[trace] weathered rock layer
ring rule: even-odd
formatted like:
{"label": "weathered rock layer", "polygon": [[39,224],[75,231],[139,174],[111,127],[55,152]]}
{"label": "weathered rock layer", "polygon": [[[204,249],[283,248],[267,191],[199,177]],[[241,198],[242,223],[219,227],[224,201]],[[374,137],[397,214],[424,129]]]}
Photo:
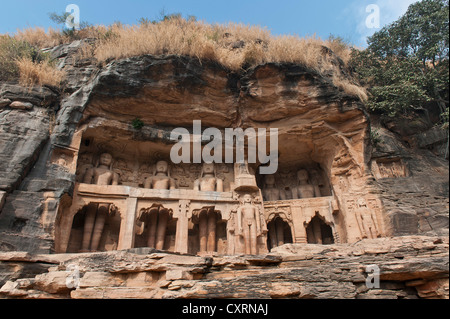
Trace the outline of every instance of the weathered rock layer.
{"label": "weathered rock layer", "polygon": [[[317,298],[362,299],[366,298],[387,299],[449,298],[448,281],[448,237],[404,237],[367,240],[351,245],[302,245],[292,244],[279,247],[269,254],[260,256],[233,256],[205,257],[174,254],[147,249],[86,254],[38,255],[22,253],[0,253],[0,267],[4,269],[1,283],[0,296],[4,298],[107,298],[190,298],[287,298],[302,299]],[[366,282],[375,282],[369,277],[372,273],[367,266],[378,265],[380,272],[380,287],[370,287]],[[12,273],[7,269],[21,269]]]}

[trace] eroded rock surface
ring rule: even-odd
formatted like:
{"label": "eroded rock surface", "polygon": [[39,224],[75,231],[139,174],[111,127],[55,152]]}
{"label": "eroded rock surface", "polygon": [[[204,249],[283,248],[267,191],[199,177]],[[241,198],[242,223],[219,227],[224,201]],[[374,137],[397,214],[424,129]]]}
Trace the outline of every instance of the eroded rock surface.
{"label": "eroded rock surface", "polygon": [[[107,298],[285,298],[303,298],[326,299],[330,298],[391,299],[448,298],[448,268],[449,264],[448,237],[430,237],[410,236],[404,237],[366,240],[350,245],[333,245],[329,246],[288,244],[277,248],[268,255],[256,256],[236,256],[204,257],[175,254],[149,249],[144,249],[86,254],[36,255],[21,253],[1,253],[0,264],[4,270],[15,266],[22,269],[22,273],[4,275],[0,295],[4,298]],[[380,270],[380,287],[374,288],[367,287],[368,275],[372,274],[366,268],[376,264]]]}

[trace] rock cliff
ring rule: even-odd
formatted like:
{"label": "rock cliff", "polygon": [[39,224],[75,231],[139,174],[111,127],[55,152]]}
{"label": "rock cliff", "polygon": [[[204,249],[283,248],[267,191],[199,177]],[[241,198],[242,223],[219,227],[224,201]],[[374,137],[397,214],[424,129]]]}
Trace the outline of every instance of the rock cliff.
{"label": "rock cliff", "polygon": [[[0,234],[1,297],[24,298],[146,298],[201,298],[205,297],[232,298],[448,298],[448,225],[448,161],[433,153],[428,146],[442,144],[442,138],[433,134],[413,136],[408,141],[372,119],[379,129],[381,139],[374,148],[370,141],[371,120],[362,102],[334,86],[332,74],[322,74],[299,65],[284,63],[269,63],[240,72],[233,72],[214,62],[181,56],[143,56],[111,61],[104,66],[76,55],[84,40],[52,48],[50,52],[68,76],[62,90],[47,87],[28,89],[13,83],[0,83]],[[291,234],[293,243],[274,248],[270,254],[261,256],[207,257],[148,250],[141,248],[85,254],[62,254],[64,214],[72,204],[77,181],[77,162],[84,150],[108,150],[136,168],[157,153],[166,154],[173,143],[169,139],[171,130],[177,127],[191,128],[193,120],[201,119],[203,127],[228,128],[279,128],[280,180],[291,178],[292,168],[309,166],[323,170],[322,192],[330,198],[332,217],[335,246],[307,245],[306,235]],[[366,290],[363,265],[380,264],[382,285],[379,290]],[[82,273],[79,288],[68,288],[66,282],[69,263],[77,266]],[[366,211],[374,212],[371,218],[379,238],[370,240],[364,225]],[[131,124],[137,118],[144,126],[138,129]],[[126,186],[136,187],[139,182],[130,178]],[[292,230],[300,226],[291,218]],[[300,222],[306,227],[310,220]]]}

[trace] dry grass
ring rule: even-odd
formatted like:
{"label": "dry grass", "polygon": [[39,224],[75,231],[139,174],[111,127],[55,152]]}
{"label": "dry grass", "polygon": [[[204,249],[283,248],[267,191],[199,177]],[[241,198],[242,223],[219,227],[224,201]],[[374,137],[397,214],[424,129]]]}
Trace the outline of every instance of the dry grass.
{"label": "dry grass", "polygon": [[202,22],[190,21],[180,18],[175,18],[155,24],[149,24],[134,26],[112,26],[110,31],[113,36],[101,40],[92,51],[86,51],[88,56],[93,56],[101,62],[146,54],[160,55],[165,54],[186,55],[195,57],[201,60],[213,60],[234,71],[270,62],[287,62],[300,64],[322,73],[331,71],[334,75],[333,83],[339,88],[350,94],[365,100],[367,96],[364,89],[350,82],[341,72],[333,57],[324,53],[323,46],[328,47],[347,64],[351,56],[351,49],[338,40],[324,41],[317,37],[301,38],[297,36],[272,36],[268,30],[264,28],[239,24],[215,25],[206,24]]}
{"label": "dry grass", "polygon": [[363,87],[356,85],[352,83],[348,80],[340,78],[336,76],[333,76],[333,85],[337,87],[345,92],[350,95],[358,97],[361,101],[367,102],[368,98],[367,90]]}
{"label": "dry grass", "polygon": [[[212,25],[200,21],[188,20],[178,17],[173,17],[157,23],[145,23],[133,26],[128,26],[117,24],[108,27],[102,26],[89,27],[76,33],[77,38],[94,38],[99,39],[94,46],[86,46],[81,53],[82,58],[93,57],[102,62],[147,54],[158,55],[170,54],[196,57],[201,61],[210,60],[215,61],[232,70],[236,71],[266,63],[275,62],[289,62],[304,65],[320,73],[333,73],[333,84],[348,93],[359,97],[364,100],[367,96],[364,89],[352,83],[341,72],[335,58],[329,54],[324,53],[323,46],[327,47],[340,57],[345,64],[350,60],[351,48],[339,41],[333,40],[324,41],[316,37],[301,38],[297,36],[274,36],[265,28],[232,23],[224,25]],[[39,47],[50,47],[73,40],[57,30],[49,29],[46,33],[41,27],[17,32],[16,37]]]}
{"label": "dry grass", "polygon": [[290,62],[303,64],[316,69],[321,59],[321,51],[325,41],[315,38],[301,38],[293,36],[287,36],[273,37],[267,29],[239,24],[217,25],[211,25],[200,22],[181,19],[171,19],[159,23],[135,26],[111,26],[111,32],[112,36],[99,42],[92,55],[100,61],[107,61],[111,59],[118,59],[147,54],[159,55],[164,54],[186,55],[196,57],[200,60],[215,60],[234,71],[238,71],[243,68],[269,62]]}
{"label": "dry grass", "polygon": [[63,32],[58,29],[54,29],[50,27],[47,31],[43,28],[40,27],[30,28],[22,30],[18,30],[14,36],[17,40],[26,42],[30,44],[39,48],[47,48],[54,47],[58,45],[71,42],[77,39],[93,38],[97,38],[99,39],[104,38],[110,27],[100,26],[91,26],[80,30],[75,32],[77,33],[70,34],[70,32]]}
{"label": "dry grass", "polygon": [[46,32],[45,29],[40,27],[30,28],[22,30],[18,30],[15,35],[15,38],[20,41],[24,41],[30,43],[30,44],[39,48],[53,47],[58,45],[64,43],[64,38],[60,31],[50,28]]}
{"label": "dry grass", "polygon": [[30,59],[26,58],[21,58],[16,62],[18,66],[20,75],[19,82],[20,84],[26,87],[40,86],[47,85],[51,86],[58,87],[64,78],[65,74],[62,70],[58,70],[48,61],[43,61],[39,63],[34,62]]}

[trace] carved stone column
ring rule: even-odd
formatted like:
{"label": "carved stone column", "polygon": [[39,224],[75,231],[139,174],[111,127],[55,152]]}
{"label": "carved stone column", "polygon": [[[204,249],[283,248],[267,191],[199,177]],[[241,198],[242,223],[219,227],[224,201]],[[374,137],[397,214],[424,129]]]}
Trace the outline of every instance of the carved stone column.
{"label": "carved stone column", "polygon": [[181,253],[188,253],[188,224],[190,216],[189,215],[190,200],[179,200],[179,208],[177,224],[175,242],[175,251]]}
{"label": "carved stone column", "polygon": [[118,249],[119,250],[129,249],[134,247],[135,231],[135,224],[137,205],[137,198],[133,197],[129,197],[126,202],[126,211],[122,215],[123,217],[121,221],[120,232],[119,236]]}
{"label": "carved stone column", "polygon": [[293,233],[293,242],[296,243],[306,244],[307,242],[307,236],[306,229],[304,225],[305,221],[306,221],[303,215],[303,211],[301,205],[295,202],[294,201],[291,207],[292,211],[292,216],[294,228],[295,236],[295,238]]}

